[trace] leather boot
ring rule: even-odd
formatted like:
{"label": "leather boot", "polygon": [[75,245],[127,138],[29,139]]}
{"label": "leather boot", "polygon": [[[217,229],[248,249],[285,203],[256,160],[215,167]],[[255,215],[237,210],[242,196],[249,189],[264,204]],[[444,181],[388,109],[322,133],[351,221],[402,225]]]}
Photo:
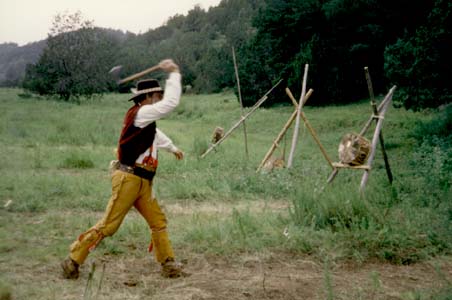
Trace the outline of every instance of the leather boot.
{"label": "leather boot", "polygon": [[163,263],[162,264],[161,271],[161,275],[166,278],[177,278],[183,276],[188,276],[188,274],[184,272],[183,271],[183,264],[175,261],[173,258],[169,258]]}
{"label": "leather boot", "polygon": [[79,265],[74,261],[70,258],[69,257],[67,258],[61,262],[61,266],[63,271],[63,277],[67,279],[77,279],[79,276]]}

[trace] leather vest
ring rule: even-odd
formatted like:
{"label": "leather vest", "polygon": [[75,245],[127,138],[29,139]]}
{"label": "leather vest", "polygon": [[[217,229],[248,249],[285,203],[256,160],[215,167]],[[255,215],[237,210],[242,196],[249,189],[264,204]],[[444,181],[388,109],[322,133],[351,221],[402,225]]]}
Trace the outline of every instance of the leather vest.
{"label": "leather vest", "polygon": [[140,107],[141,106],[135,105],[129,109],[125,116],[123,127],[119,140],[118,153],[118,158],[121,163],[130,166],[134,166],[136,161],[139,156],[152,146],[156,132],[156,122],[151,123],[145,127],[141,128],[134,126],[135,117]]}

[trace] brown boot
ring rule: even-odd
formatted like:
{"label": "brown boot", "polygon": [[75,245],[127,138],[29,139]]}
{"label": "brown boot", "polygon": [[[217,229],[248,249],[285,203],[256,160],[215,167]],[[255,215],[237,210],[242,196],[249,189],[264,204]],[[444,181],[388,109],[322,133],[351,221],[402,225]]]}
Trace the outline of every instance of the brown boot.
{"label": "brown boot", "polygon": [[63,277],[67,279],[77,279],[79,276],[79,267],[78,263],[77,263],[70,258],[69,257],[67,258],[61,262],[61,266],[63,271]]}
{"label": "brown boot", "polygon": [[163,277],[168,278],[177,278],[183,276],[188,276],[188,274],[184,272],[183,271],[183,264],[175,261],[173,258],[170,258],[165,261],[167,262],[162,263],[161,274]]}

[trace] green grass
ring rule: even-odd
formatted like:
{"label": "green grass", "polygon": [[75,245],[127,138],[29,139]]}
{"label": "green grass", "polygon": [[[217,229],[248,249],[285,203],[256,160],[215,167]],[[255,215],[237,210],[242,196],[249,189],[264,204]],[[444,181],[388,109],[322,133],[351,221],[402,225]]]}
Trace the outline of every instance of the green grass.
{"label": "green grass", "polygon": [[[326,179],[331,171],[306,128],[302,127],[293,168],[262,174],[254,172],[264,155],[292,112],[292,107],[261,108],[246,121],[250,153],[249,159],[245,156],[242,127],[238,129],[216,150],[203,159],[198,156],[208,147],[213,129],[219,125],[227,130],[239,120],[240,108],[233,94],[215,94],[211,95],[184,95],[181,104],[169,119],[159,121],[158,125],[187,155],[182,163],[162,151],[155,187],[159,200],[165,205],[180,205],[189,210],[186,214],[169,213],[173,244],[180,249],[230,256],[244,252],[278,251],[311,255],[320,259],[353,259],[360,262],[375,259],[400,264],[407,264],[424,260],[437,255],[450,255],[452,244],[452,215],[451,192],[452,180],[451,145],[443,130],[451,120],[435,112],[411,112],[390,108],[383,127],[390,163],[395,180],[392,186],[388,183],[381,154],[378,150],[364,198],[358,192],[362,171],[342,170],[331,185],[326,186]],[[39,262],[63,257],[72,239],[95,222],[104,209],[110,194],[108,165],[114,154],[123,116],[129,105],[126,95],[113,94],[96,101],[83,101],[79,104],[62,103],[37,97],[20,98],[18,89],[0,89],[0,152],[1,158],[0,203],[1,273],[22,259],[34,256]],[[353,105],[330,107],[305,107],[305,114],[317,132],[330,157],[336,160],[338,143],[344,133],[359,131],[372,112],[367,100]],[[128,251],[126,246],[138,242],[140,248],[148,244],[147,229],[141,219],[128,218],[116,235],[115,241],[102,243],[103,253],[120,254]],[[215,208],[222,205],[239,209],[196,211],[199,207],[207,206]],[[288,155],[292,133],[290,129],[286,139]],[[435,138],[431,138],[433,130],[442,133]],[[37,223],[30,227],[28,219]]]}

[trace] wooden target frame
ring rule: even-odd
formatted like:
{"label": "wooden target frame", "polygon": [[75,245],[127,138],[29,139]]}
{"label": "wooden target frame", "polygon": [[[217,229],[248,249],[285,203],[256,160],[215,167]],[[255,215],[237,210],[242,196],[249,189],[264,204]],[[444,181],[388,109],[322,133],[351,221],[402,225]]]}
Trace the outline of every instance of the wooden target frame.
{"label": "wooden target frame", "polygon": [[386,171],[390,184],[392,184],[393,178],[388,158],[385,147],[382,130],[383,123],[385,116],[385,114],[391,102],[396,86],[394,85],[389,91],[381,103],[377,106],[374,97],[372,85],[369,72],[367,67],[365,67],[365,72],[373,113],[360,132],[359,135],[364,136],[369,129],[374,120],[376,121],[376,125],[372,140],[370,152],[369,156],[365,164],[356,166],[347,165],[339,162],[333,164],[334,169],[328,178],[327,183],[331,183],[338,173],[340,169],[364,170],[360,185],[360,191],[363,192],[367,184],[369,175],[372,168],[372,164],[375,158],[377,144],[380,143],[385,164]]}

